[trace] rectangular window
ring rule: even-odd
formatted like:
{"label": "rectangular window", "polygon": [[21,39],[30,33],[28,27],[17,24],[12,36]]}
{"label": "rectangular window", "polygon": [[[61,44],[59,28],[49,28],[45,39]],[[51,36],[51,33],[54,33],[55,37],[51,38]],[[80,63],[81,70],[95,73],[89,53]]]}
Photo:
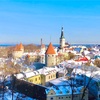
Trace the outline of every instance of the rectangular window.
{"label": "rectangular window", "polygon": [[37,78],[35,78],[35,81],[37,81]]}
{"label": "rectangular window", "polygon": [[50,75],[49,78],[50,80]]}
{"label": "rectangular window", "polygon": [[30,81],[31,82],[33,82],[32,78]]}

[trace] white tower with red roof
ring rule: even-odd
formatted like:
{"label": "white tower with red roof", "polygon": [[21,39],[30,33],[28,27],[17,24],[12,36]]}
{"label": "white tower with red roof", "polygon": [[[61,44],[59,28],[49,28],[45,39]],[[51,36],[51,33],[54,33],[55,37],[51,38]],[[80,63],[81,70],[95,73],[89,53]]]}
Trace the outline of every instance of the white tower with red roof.
{"label": "white tower with red roof", "polygon": [[22,56],[24,52],[24,47],[21,42],[18,46],[18,43],[13,50],[12,54],[13,58],[18,58],[22,57]]}
{"label": "white tower with red roof", "polygon": [[46,51],[45,56],[45,62],[46,66],[50,67],[56,65],[56,53],[52,44],[53,43],[50,43]]}

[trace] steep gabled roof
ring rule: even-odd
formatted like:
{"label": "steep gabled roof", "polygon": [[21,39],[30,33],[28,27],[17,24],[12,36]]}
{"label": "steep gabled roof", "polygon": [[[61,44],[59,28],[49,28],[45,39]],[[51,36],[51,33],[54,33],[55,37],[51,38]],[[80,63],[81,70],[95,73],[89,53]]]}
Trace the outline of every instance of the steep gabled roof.
{"label": "steep gabled roof", "polygon": [[19,50],[18,45],[19,44],[17,44],[14,49],[14,51],[18,51]]}
{"label": "steep gabled roof", "polygon": [[56,53],[53,46],[51,42],[50,43],[47,49],[45,54],[56,54]]}
{"label": "steep gabled roof", "polygon": [[23,49],[24,47],[22,43],[19,44],[19,49]]}
{"label": "steep gabled roof", "polygon": [[18,44],[17,44],[14,49],[14,51],[21,51],[19,50],[24,49],[24,45],[23,47],[22,43]]}

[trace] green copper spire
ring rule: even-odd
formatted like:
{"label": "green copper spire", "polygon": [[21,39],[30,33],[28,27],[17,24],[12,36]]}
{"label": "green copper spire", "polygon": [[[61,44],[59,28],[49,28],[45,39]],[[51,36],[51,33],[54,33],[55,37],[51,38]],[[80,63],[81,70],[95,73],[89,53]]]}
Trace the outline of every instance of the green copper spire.
{"label": "green copper spire", "polygon": [[65,37],[64,36],[63,27],[61,29],[61,38],[60,36],[61,39]]}

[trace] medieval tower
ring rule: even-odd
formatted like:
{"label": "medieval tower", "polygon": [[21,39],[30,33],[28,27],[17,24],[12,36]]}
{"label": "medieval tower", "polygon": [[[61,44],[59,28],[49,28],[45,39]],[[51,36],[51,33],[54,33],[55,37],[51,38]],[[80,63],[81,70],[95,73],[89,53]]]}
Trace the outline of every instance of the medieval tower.
{"label": "medieval tower", "polygon": [[53,43],[50,43],[46,51],[45,56],[45,63],[47,67],[50,67],[56,65],[56,53],[52,44]]}

